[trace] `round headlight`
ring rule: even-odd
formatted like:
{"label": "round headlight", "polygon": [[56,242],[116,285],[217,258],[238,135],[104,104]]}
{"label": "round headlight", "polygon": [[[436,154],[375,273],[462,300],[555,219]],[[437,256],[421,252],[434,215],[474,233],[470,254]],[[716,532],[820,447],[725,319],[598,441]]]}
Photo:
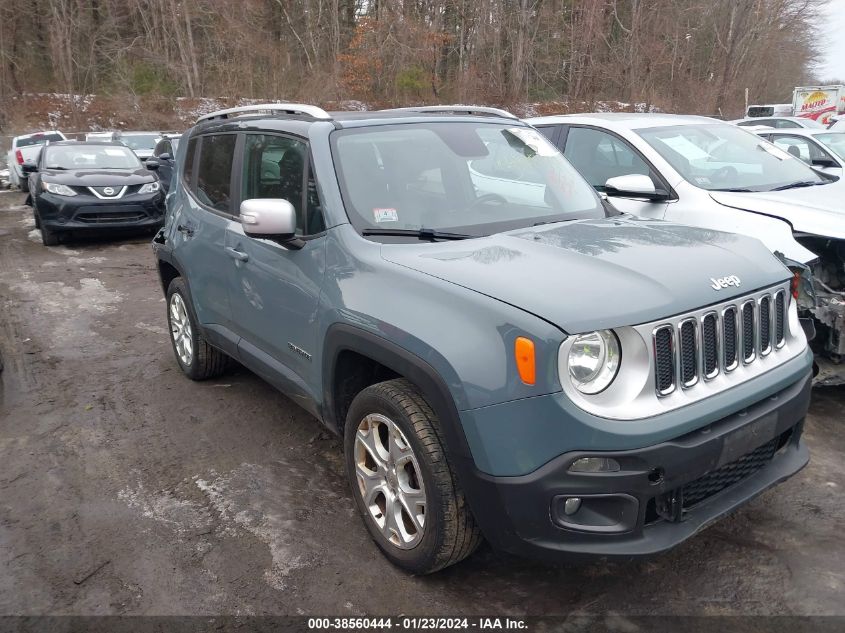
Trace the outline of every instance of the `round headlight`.
{"label": "round headlight", "polygon": [[601,330],[594,332],[578,335],[575,339],[570,349],[568,359],[568,369],[573,385],[581,392],[587,394],[596,394],[607,388],[614,379],[618,371],[621,357],[619,342],[615,334],[609,330]]}

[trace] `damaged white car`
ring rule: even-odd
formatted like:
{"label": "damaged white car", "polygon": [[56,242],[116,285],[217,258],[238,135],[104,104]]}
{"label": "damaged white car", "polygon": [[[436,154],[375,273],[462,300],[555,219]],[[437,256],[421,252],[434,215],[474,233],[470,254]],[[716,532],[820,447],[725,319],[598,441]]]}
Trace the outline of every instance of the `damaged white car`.
{"label": "damaged white car", "polygon": [[845,384],[845,184],[836,177],[819,173],[794,156],[742,128],[704,117],[672,115],[615,113],[607,114],[564,115],[528,119],[556,144],[577,169],[598,190],[607,194],[620,211],[643,217],[665,219],[694,226],[749,235],[760,239],[796,273],[795,292],[798,296],[803,322],[816,354],[816,384]]}

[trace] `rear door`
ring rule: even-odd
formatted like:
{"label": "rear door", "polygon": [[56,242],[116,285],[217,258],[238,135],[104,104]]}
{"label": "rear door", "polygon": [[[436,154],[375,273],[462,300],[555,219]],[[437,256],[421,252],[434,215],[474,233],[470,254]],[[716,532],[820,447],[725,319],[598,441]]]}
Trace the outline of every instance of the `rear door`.
{"label": "rear door", "polygon": [[231,265],[231,260],[225,253],[225,238],[227,227],[234,222],[232,184],[234,156],[237,137],[236,133],[221,133],[192,138],[186,148],[184,175],[184,187],[179,187],[172,205],[174,252],[187,275],[192,302],[200,322],[209,332],[209,338],[232,355],[236,353],[236,339],[228,334],[232,327],[232,315],[229,303],[227,272]]}
{"label": "rear door", "polygon": [[303,138],[279,134],[243,133],[236,176],[239,200],[262,198],[280,198],[292,203],[297,214],[297,235],[306,242],[302,249],[290,249],[273,240],[246,236],[239,221],[230,223],[226,231],[225,244],[229,257],[227,277],[235,331],[240,337],[239,356],[247,365],[283,390],[305,408],[314,411],[313,402],[319,383],[311,357],[316,351],[316,312],[325,266],[325,226],[317,189],[310,166],[309,146]]}

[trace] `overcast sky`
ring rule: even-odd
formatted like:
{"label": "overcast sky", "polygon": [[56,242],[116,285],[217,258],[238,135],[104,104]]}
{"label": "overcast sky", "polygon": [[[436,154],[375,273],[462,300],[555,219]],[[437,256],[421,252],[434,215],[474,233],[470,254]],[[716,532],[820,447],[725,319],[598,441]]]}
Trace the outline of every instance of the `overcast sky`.
{"label": "overcast sky", "polygon": [[838,79],[845,80],[845,0],[830,0],[826,13],[827,17],[822,24],[823,42],[818,74],[820,80]]}

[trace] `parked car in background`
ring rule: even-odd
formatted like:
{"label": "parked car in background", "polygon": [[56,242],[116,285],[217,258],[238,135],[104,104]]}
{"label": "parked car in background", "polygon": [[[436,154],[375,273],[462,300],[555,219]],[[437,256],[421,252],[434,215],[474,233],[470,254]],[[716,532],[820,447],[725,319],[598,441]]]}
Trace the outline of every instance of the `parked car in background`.
{"label": "parked car in background", "polygon": [[805,129],[787,130],[760,129],[754,131],[759,136],[773,143],[801,160],[815,169],[841,178],[845,173],[845,132],[841,132],[826,130]]}
{"label": "parked car in background", "polygon": [[669,220],[709,229],[729,231],[756,237],[781,256],[795,272],[810,277],[805,271],[810,267],[814,284],[805,284],[799,303],[802,317],[810,317],[818,335],[813,342],[820,371],[818,381],[845,383],[845,195],[845,184],[832,176],[822,175],[791,154],[737,126],[702,117],[674,115],[617,113],[550,116],[528,119],[559,146],[573,164],[597,190],[606,193],[619,210],[642,217]]}
{"label": "parked car in background", "polygon": [[793,115],[793,109],[792,104],[787,103],[784,104],[750,105],[746,111],[746,118],[771,117],[788,117]]}
{"label": "parked car in background", "polygon": [[118,141],[120,137],[120,132],[116,131],[97,131],[95,132],[90,132],[86,133],[85,137],[85,141]]}
{"label": "parked car in background", "polygon": [[828,128],[828,130],[833,131],[845,131],[845,115],[840,115],[833,118],[831,123]]}
{"label": "parked car in background", "polygon": [[741,119],[729,122],[742,127],[766,126],[777,129],[798,129],[802,128],[815,129],[825,129],[824,125],[812,119],[793,116],[784,116],[780,117],[750,118]]}
{"label": "parked car in background", "polygon": [[32,207],[36,226],[41,232],[42,242],[46,245],[57,245],[61,235],[71,232],[100,231],[155,230],[163,221],[163,196],[157,176],[145,168],[135,154],[122,144],[103,142],[69,142],[51,143],[42,150],[36,164],[25,166],[30,175],[31,194],[29,201]]}
{"label": "parked car in background", "polygon": [[[223,374],[230,355],[257,373],[342,437],[349,491],[371,537],[390,561],[415,573],[431,573],[471,555],[484,536],[497,548],[552,561],[576,554],[625,558],[667,550],[802,468],[809,459],[801,434],[810,394],[812,360],[791,292],[794,277],[761,243],[749,237],[623,216],[610,208],[542,135],[509,113],[489,108],[450,106],[331,114],[311,105],[269,104],[225,110],[204,116],[184,135],[165,226],[153,240],[175,360],[186,376],[197,381]],[[341,506],[328,521],[348,516]],[[264,172],[270,155],[277,171]]]}
{"label": "parked car in background", "polygon": [[146,162],[146,166],[151,169],[157,170],[163,191],[166,195],[170,188],[173,173],[175,165],[177,149],[180,141],[181,135],[177,134],[172,135],[167,134],[157,143],[150,158]]}
{"label": "parked car in background", "polygon": [[23,191],[28,191],[28,181],[23,169],[25,163],[34,163],[42,146],[48,142],[61,141],[67,139],[61,131],[52,130],[33,133],[14,137],[7,157],[10,173],[11,185],[19,188]]}
{"label": "parked car in background", "polygon": [[119,134],[119,141],[131,149],[141,160],[145,160],[151,156],[156,145],[162,137],[161,132],[126,131]]}
{"label": "parked car in background", "polygon": [[0,157],[0,189],[9,189],[11,186],[10,171],[5,161]]}

